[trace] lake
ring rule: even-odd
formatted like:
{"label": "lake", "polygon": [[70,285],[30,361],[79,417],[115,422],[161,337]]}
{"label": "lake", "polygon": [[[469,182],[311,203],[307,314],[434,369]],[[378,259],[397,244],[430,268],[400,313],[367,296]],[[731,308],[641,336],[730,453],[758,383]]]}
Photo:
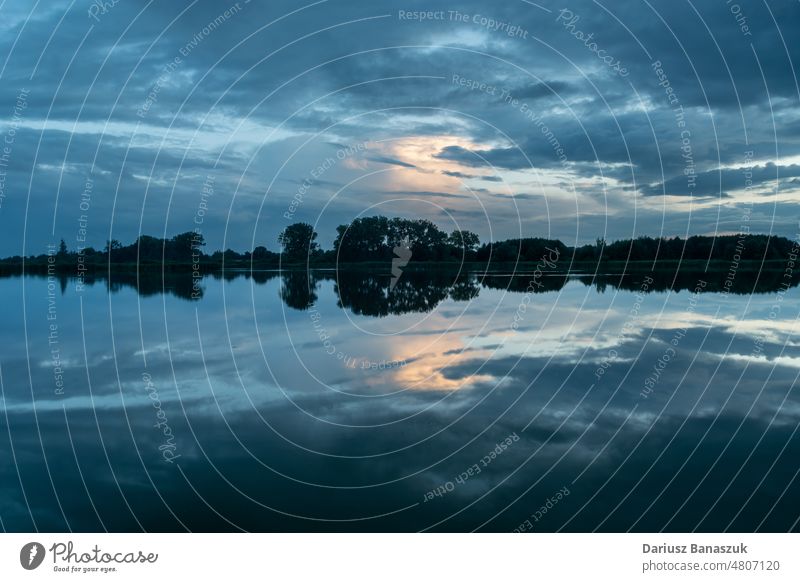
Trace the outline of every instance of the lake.
{"label": "lake", "polygon": [[75,279],[39,276],[0,277],[4,314],[0,368],[3,410],[0,423],[0,522],[8,531],[695,531],[783,531],[799,528],[800,396],[796,387],[800,365],[797,281],[782,284],[782,273],[735,273],[735,284],[725,284],[727,273],[635,274],[629,276],[516,272],[473,273],[438,270],[405,272],[397,279],[369,272],[227,273],[194,281],[188,276],[98,278],[81,287]]}

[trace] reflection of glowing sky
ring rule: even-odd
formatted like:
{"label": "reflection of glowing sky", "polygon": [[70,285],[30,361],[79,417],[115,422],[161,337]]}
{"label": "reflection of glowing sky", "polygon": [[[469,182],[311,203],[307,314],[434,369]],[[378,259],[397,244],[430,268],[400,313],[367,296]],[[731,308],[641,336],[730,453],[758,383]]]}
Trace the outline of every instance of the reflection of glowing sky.
{"label": "reflection of glowing sky", "polygon": [[[642,334],[672,336],[677,329],[712,330],[733,336],[743,345],[735,352],[716,352],[713,345],[705,348],[709,357],[797,368],[800,355],[791,351],[781,356],[752,353],[755,340],[796,351],[797,324],[790,307],[799,291],[794,287],[785,294],[781,310],[773,321],[769,316],[775,294],[746,296],[703,294],[690,312],[688,292],[645,294],[637,316],[629,314],[636,295],[625,291],[599,293],[574,280],[557,293],[534,294],[515,333],[509,326],[524,296],[484,287],[472,302],[443,301],[433,312],[375,318],[355,315],[338,307],[332,281],[320,282],[316,307],[337,350],[356,363],[350,365],[326,353],[306,313],[277,304],[279,279],[254,287],[259,296],[270,299],[256,308],[264,357],[253,332],[249,282],[242,278],[225,284],[228,310],[203,309],[222,300],[215,285],[199,306],[204,358],[220,400],[227,407],[247,406],[242,387],[254,402],[281,401],[281,394],[258,387],[275,384],[272,375],[287,395],[325,393],[332,389],[354,394],[374,395],[399,391],[464,390],[486,383],[504,383],[502,369],[492,365],[493,361],[551,360],[553,364],[566,365],[582,360],[595,363],[613,349],[620,351],[619,361],[633,358],[624,349],[626,344],[640,345]],[[171,362],[178,372],[181,399],[203,401],[211,396],[203,366],[198,363],[201,347],[197,344],[193,305],[177,300],[168,312],[169,344],[162,332],[148,335],[143,352],[138,333],[124,332],[130,327],[138,328],[135,317],[114,309],[118,351],[137,361],[145,356],[152,367]],[[96,333],[89,340],[89,368],[113,372],[115,363],[105,348],[109,342]],[[78,343],[63,339],[61,356],[70,380],[77,382],[84,357]],[[160,301],[143,299],[144,329],[157,330],[163,325]],[[45,353],[32,370],[46,386],[51,370]],[[94,406],[113,406],[119,399],[111,392],[95,391]],[[360,363],[365,362],[406,362],[406,366],[392,366],[382,371],[363,370]],[[63,402],[80,407],[90,404],[82,390],[72,390]],[[162,380],[161,398],[172,401],[177,395],[167,374]],[[136,394],[138,379],[122,377],[125,393]],[[37,406],[61,406],[62,400],[51,400],[45,391]],[[112,297],[115,302],[131,301],[131,290]],[[8,341],[7,357],[12,359],[19,346]],[[76,316],[65,306],[63,321],[71,321]],[[74,300],[68,288],[63,305]],[[10,408],[17,406],[12,393],[8,395]],[[104,289],[95,286],[89,293],[104,294]],[[232,357],[244,386],[238,381]],[[230,330],[230,346],[223,340]],[[9,321],[11,333],[19,326]]]}
{"label": "reflection of glowing sky", "polygon": [[[408,360],[408,366],[386,371],[376,378],[356,370],[351,377],[352,384],[385,389],[388,383],[416,389],[461,389],[486,381],[492,374],[484,370],[477,377],[453,378],[446,374],[447,370],[469,361],[511,357],[554,358],[555,363],[574,360],[587,350],[605,352],[654,329],[671,333],[680,329],[702,329],[714,327],[735,332],[739,338],[759,338],[780,344],[796,332],[796,322],[787,313],[781,321],[769,322],[766,314],[755,315],[751,312],[758,306],[768,306],[773,299],[770,295],[753,295],[748,315],[741,314],[744,298],[729,299],[729,305],[715,318],[719,301],[718,294],[701,294],[698,303],[690,311],[688,293],[647,294],[637,316],[631,316],[629,312],[635,297],[629,292],[599,294],[579,282],[571,282],[559,293],[536,294],[527,309],[518,332],[510,330],[509,323],[520,303],[523,294],[511,293],[504,296],[500,290],[482,289],[479,297],[469,304],[447,300],[427,317],[415,314],[379,319],[349,315],[357,323],[376,333],[391,333],[417,322],[412,331],[384,337],[364,334],[353,329],[347,317],[335,308],[329,292],[321,292],[319,309],[324,312],[327,330],[333,329],[337,347],[358,358],[373,360]],[[313,333],[303,329],[304,322],[299,321],[291,327],[293,335],[308,341],[301,355],[308,366],[321,376],[341,378],[336,361],[315,352]],[[575,310],[588,292],[589,300],[577,318]],[[457,320],[441,317],[438,312],[461,314]],[[488,319],[488,323],[479,336],[475,335]],[[497,313],[490,318],[491,312],[499,303]],[[626,324],[630,326],[627,335],[622,332]],[[445,332],[451,324],[456,331]]]}
{"label": "reflection of glowing sky", "polygon": [[[513,430],[526,440],[506,458],[512,470],[537,450],[533,465],[504,487],[524,486],[569,450],[569,462],[559,465],[559,479],[571,480],[592,462],[593,469],[607,475],[640,437],[654,430],[656,456],[679,424],[707,426],[722,412],[721,428],[711,433],[712,442],[730,439],[729,426],[744,421],[787,433],[797,425],[800,407],[792,390],[800,360],[795,330],[798,288],[789,289],[774,325],[768,318],[775,294],[746,296],[703,294],[693,313],[687,314],[688,292],[645,294],[638,317],[629,317],[636,295],[608,287],[604,293],[573,280],[560,291],[533,295],[519,332],[508,327],[524,295],[485,288],[470,302],[442,301],[434,312],[372,318],[338,308],[331,280],[320,282],[316,306],[336,347],[358,361],[409,360],[404,368],[376,371],[351,368],[325,352],[310,323],[309,312],[291,309],[279,302],[279,278],[254,286],[247,279],[207,280],[204,300],[192,303],[172,296],[139,298],[128,288],[111,296],[116,361],[108,356],[112,338],[105,286],[88,287],[83,302],[97,306],[91,318],[85,319],[87,359],[92,391],[87,387],[77,299],[71,287],[57,300],[67,387],[65,397],[54,397],[52,369],[46,365],[45,279],[28,279],[29,352],[40,364],[31,368],[38,419],[68,417],[81,451],[99,447],[94,413],[100,418],[106,449],[118,468],[124,455],[133,455],[130,432],[144,457],[159,445],[151,402],[143,389],[142,370],[151,374],[161,405],[180,439],[182,462],[202,476],[204,457],[197,444],[222,468],[235,463],[251,472],[266,465],[311,483],[366,484],[420,473],[419,495],[475,463],[474,452],[431,466],[492,426],[476,445],[482,455]],[[42,450],[37,434],[29,445],[18,428],[30,426],[31,404],[24,345],[11,339],[22,336],[22,313],[9,313],[5,326],[3,373],[6,410],[15,420],[17,453]],[[689,329],[648,399],[640,397],[641,388],[679,326]],[[71,459],[57,428],[40,424],[53,463]],[[1,279],[0,294],[12,301],[20,301],[19,279]],[[697,444],[697,431],[680,436],[680,458],[670,457],[671,468],[685,458],[684,446]],[[600,382],[593,375],[613,347],[617,351]],[[753,355],[753,341],[767,329],[765,356]],[[136,456],[119,479],[138,484]],[[379,457],[339,462],[315,453]],[[0,469],[0,483],[17,483],[16,476]],[[452,496],[462,504],[467,487]],[[293,496],[284,494],[279,504],[290,504]],[[58,465],[58,476],[75,470]],[[754,443],[760,435],[748,433],[747,442]],[[136,314],[141,300],[142,328]],[[601,446],[613,442],[599,459]],[[539,448],[552,433],[556,438]],[[242,483],[254,481],[248,472]]]}

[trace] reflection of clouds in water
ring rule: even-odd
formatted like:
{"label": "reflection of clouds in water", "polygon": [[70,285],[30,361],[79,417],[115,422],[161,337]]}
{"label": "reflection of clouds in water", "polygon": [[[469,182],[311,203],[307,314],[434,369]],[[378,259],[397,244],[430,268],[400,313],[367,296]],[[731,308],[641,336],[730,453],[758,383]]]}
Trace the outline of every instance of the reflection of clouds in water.
{"label": "reflection of clouds in water", "polygon": [[[382,337],[356,332],[339,308],[331,280],[319,282],[317,303],[341,348],[368,359],[408,359],[408,366],[375,372],[340,366],[315,345],[306,313],[277,304],[279,278],[258,286],[243,278],[209,284],[204,300],[196,304],[173,297],[144,298],[141,309],[147,366],[169,418],[187,478],[216,510],[246,529],[309,529],[309,522],[275,513],[259,504],[309,517],[335,519],[384,514],[419,502],[423,494],[460,474],[513,431],[522,438],[482,473],[443,498],[379,519],[347,525],[312,522],[322,529],[420,529],[447,519],[438,527],[512,529],[553,491],[569,483],[573,495],[541,528],[572,529],[629,528],[675,475],[676,467],[688,459],[687,467],[637,526],[651,531],[664,525],[684,500],[680,487],[694,489],[732,438],[733,443],[670,527],[691,529],[708,508],[705,498],[719,495],[763,435],[758,450],[705,525],[724,527],[765,475],[765,481],[737,522],[745,529],[759,523],[792,480],[797,446],[790,436],[800,420],[800,403],[792,390],[796,377],[797,345],[782,343],[794,329],[787,312],[763,345],[764,360],[750,358],[755,340],[766,327],[762,309],[772,297],[755,295],[725,302],[718,326],[702,309],[717,302],[705,295],[649,398],[641,398],[643,384],[675,332],[674,323],[686,309],[687,294],[648,294],[630,332],[620,335],[635,297],[628,291],[600,294],[576,281],[533,298],[525,331],[510,332],[508,325],[520,295],[486,287],[468,305],[446,298],[437,309],[463,314],[454,326],[436,310],[411,333]],[[43,445],[59,497],[72,527],[97,530],[99,523],[90,505],[69,443],[71,437],[86,484],[107,527],[138,529],[114,479],[146,529],[181,529],[151,486],[143,467],[180,520],[195,529],[230,528],[202,505],[179,473],[159,460],[160,433],[153,428],[154,411],[141,382],[143,351],[133,293],[113,294],[115,360],[109,356],[112,330],[101,316],[85,323],[92,401],[82,366],[67,368],[67,398],[57,399],[49,387],[53,371],[35,365],[31,368]],[[3,364],[4,391],[18,465],[39,528],[63,529],[65,525],[43,463],[42,449],[31,414],[24,349],[12,343]],[[1,511],[8,528],[32,527],[12,461],[0,470]],[[79,317],[64,338],[64,360],[83,362]],[[31,299],[28,322],[32,352],[46,340]],[[766,528],[786,529],[795,510],[770,513]],[[60,318],[76,320],[69,291],[60,304]],[[607,522],[609,512],[645,473],[644,482]],[[304,362],[320,381],[305,373],[288,343],[286,325]],[[617,353],[599,381],[594,374],[612,347]],[[623,468],[579,514],[575,514],[624,462]],[[387,318],[372,319],[373,330],[398,324]],[[254,333],[252,292],[264,355]],[[21,318],[2,332],[20,338]],[[205,364],[198,358],[197,312]],[[586,317],[576,317],[575,307],[587,299]],[[107,306],[105,293],[83,299]],[[448,517],[485,494],[484,498],[453,518]],[[6,430],[0,430],[5,452],[10,449]],[[431,375],[415,389],[401,389]],[[221,309],[223,284],[228,315]]]}

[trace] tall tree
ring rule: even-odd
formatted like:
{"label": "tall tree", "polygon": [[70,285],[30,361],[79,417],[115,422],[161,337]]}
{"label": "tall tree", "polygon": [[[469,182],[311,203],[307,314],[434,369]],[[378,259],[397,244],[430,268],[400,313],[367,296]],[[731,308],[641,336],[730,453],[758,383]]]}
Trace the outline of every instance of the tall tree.
{"label": "tall tree", "polygon": [[469,254],[477,250],[480,243],[478,235],[470,231],[464,230],[454,230],[448,237],[448,244],[459,253]]}
{"label": "tall tree", "polygon": [[290,260],[305,260],[312,255],[316,253],[319,244],[315,242],[318,235],[310,224],[304,223],[296,223],[289,226],[279,235],[278,240],[283,249],[284,258]]}

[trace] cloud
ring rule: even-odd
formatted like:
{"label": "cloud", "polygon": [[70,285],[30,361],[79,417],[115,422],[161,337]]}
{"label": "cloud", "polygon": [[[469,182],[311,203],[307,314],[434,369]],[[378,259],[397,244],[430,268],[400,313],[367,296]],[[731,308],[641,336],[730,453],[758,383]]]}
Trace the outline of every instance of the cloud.
{"label": "cloud", "polygon": [[[438,144],[434,150],[396,151],[369,157],[375,163],[442,176],[513,184],[514,189],[532,190],[536,172],[558,174],[557,184],[577,185],[610,180],[619,189],[606,197],[610,239],[632,235],[632,224],[618,221],[638,201],[646,207],[666,187],[670,195],[685,196],[682,131],[688,130],[699,197],[724,197],[735,191],[745,152],[753,149],[760,187],[768,185],[770,162],[788,179],[795,178],[792,157],[800,154],[798,88],[792,63],[800,59],[800,47],[788,40],[800,34],[799,5],[786,0],[765,4],[750,0],[738,2],[749,29],[743,32],[726,3],[669,8],[626,0],[605,11],[589,0],[577,0],[570,7],[584,31],[631,72],[625,79],[615,74],[550,13],[523,2],[492,6],[491,17],[527,30],[529,38],[512,38],[469,21],[412,22],[397,18],[398,10],[427,9],[423,0],[384,3],[379,10],[362,4],[300,6],[288,1],[244,3],[236,14],[213,25],[226,6],[204,0],[191,5],[118,3],[95,23],[82,8],[58,1],[35,7],[8,2],[0,9],[7,32],[0,40],[0,50],[7,55],[0,94],[0,130],[7,130],[20,89],[30,90],[7,176],[8,191],[1,215],[0,243],[12,253],[49,240],[55,213],[55,236],[71,239],[75,212],[59,203],[72,200],[81,182],[52,169],[89,167],[112,172],[95,208],[106,208],[117,197],[114,230],[135,235],[142,212],[156,226],[169,206],[168,232],[176,232],[192,219],[195,204],[185,174],[200,174],[213,167],[225,196],[261,196],[280,170],[280,179],[301,182],[330,154],[323,144],[426,140]],[[303,209],[306,219],[320,218],[320,232],[336,227],[332,212],[319,216],[330,194],[323,188],[308,192]],[[697,206],[689,222],[684,207],[671,206],[656,224],[708,224],[716,210]],[[316,184],[346,184],[368,171],[354,159],[343,160]],[[588,213],[580,224],[594,223],[596,190],[555,186],[554,195],[577,196]],[[90,236],[102,242],[110,229],[110,213],[93,215]],[[485,2],[460,0],[451,7],[465,14],[486,14]],[[561,233],[573,233],[575,216],[552,216],[550,225]],[[489,198],[486,211],[498,218],[499,237],[513,233],[502,226],[503,208]],[[240,228],[230,234],[233,248],[247,248],[252,233]],[[208,224],[210,238],[221,238],[226,219],[224,211]],[[26,218],[24,200],[29,187],[38,207],[51,209]],[[413,184],[416,191],[445,191],[441,184]],[[659,61],[669,83],[670,95],[653,69]],[[476,90],[452,82],[455,75],[476,81]],[[281,225],[264,224],[266,238],[273,239]],[[360,211],[343,200],[338,216]],[[164,181],[178,175],[175,197]],[[497,172],[485,177],[471,169],[490,167]],[[30,243],[23,243],[21,225],[27,223]],[[136,177],[156,175],[149,184]],[[586,241],[602,233],[585,232]]]}
{"label": "cloud", "polygon": [[800,164],[777,165],[772,162],[759,166],[724,169],[699,173],[692,182],[683,176],[672,178],[662,183],[641,187],[642,192],[647,195],[700,196],[714,196],[729,197],[729,192],[737,190],[753,189],[769,183],[775,185],[786,179],[800,177]]}
{"label": "cloud", "polygon": [[400,160],[386,156],[369,156],[365,159],[375,162],[385,164],[394,165],[407,168],[414,168],[418,167],[413,164]]}
{"label": "cloud", "polygon": [[461,179],[472,179],[485,181],[492,182],[502,182],[503,180],[501,176],[484,175],[466,174],[459,171],[454,171],[443,170],[441,173],[448,176],[455,177]]}

